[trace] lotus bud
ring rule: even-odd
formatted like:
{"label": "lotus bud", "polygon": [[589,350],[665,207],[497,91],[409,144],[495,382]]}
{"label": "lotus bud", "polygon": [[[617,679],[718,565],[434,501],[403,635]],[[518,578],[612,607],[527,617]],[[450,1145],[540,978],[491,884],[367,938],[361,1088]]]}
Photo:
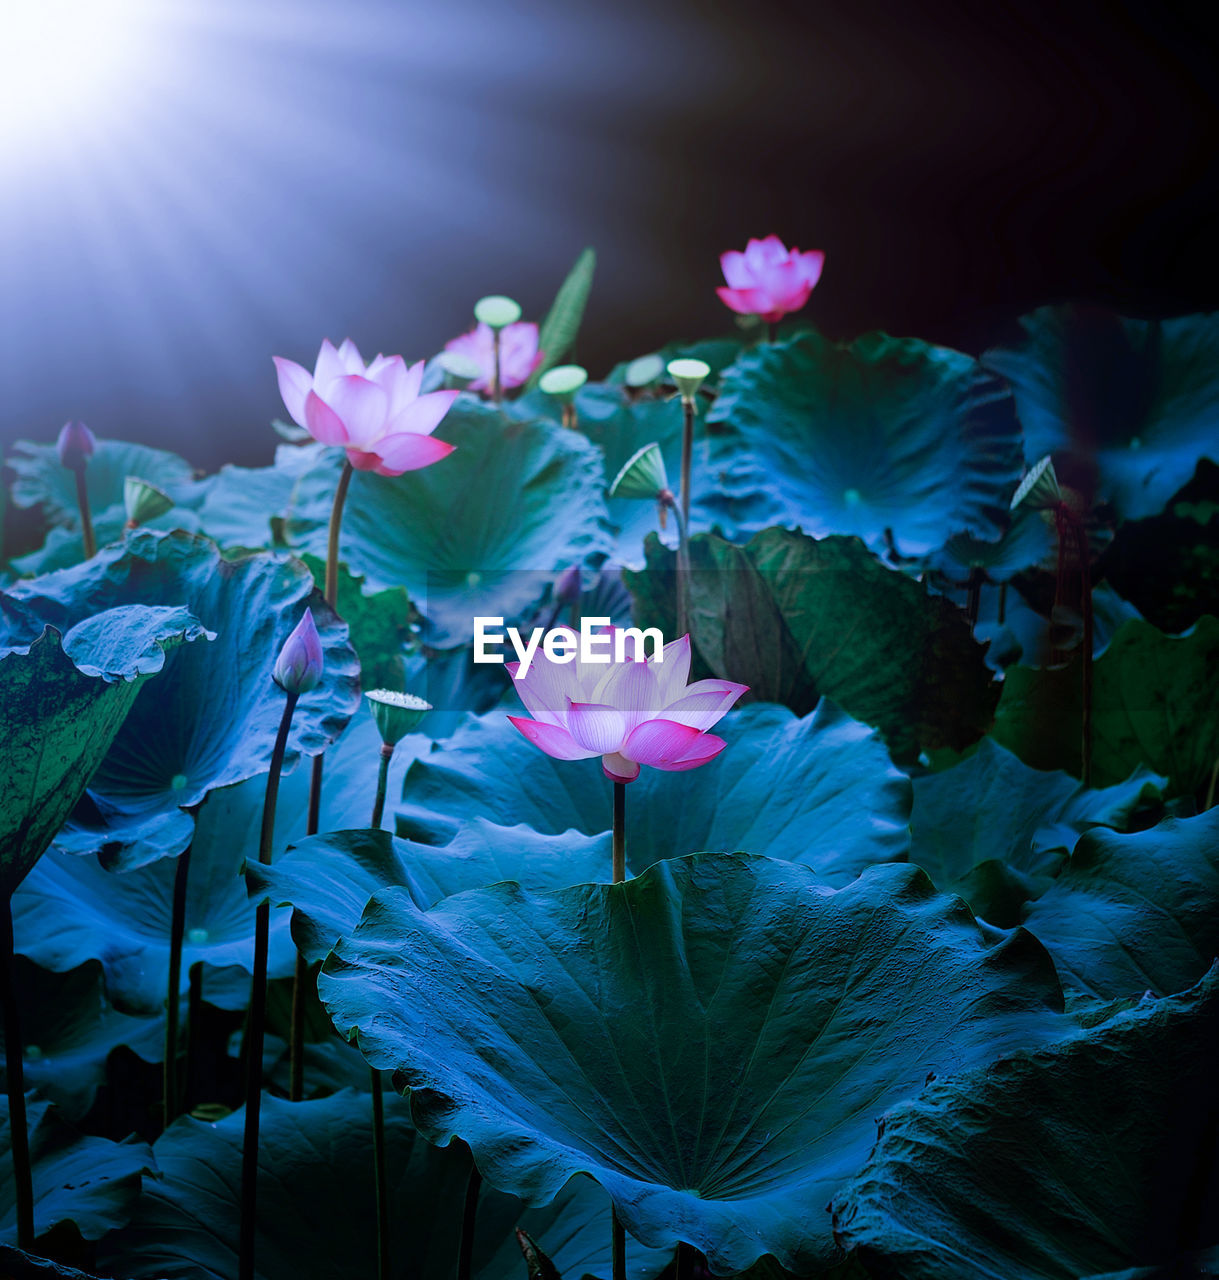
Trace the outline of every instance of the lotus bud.
{"label": "lotus bud", "polygon": [[130,529],[147,523],[171,510],[174,504],[172,499],[161,489],[135,476],[126,476],[124,483],[124,501]]}
{"label": "lotus bud", "polygon": [[609,497],[618,497],[656,500],[661,491],[670,489],[662,454],[658,444],[652,443],[641,448],[625,463],[610,487]]}
{"label": "lotus bud", "polygon": [[510,298],[502,295],[491,295],[482,298],[475,304],[474,313],[476,320],[494,330],[502,329],[519,321],[522,313],[520,305]]}
{"label": "lotus bud", "polygon": [[665,362],[660,354],[652,354],[637,358],[629,363],[625,371],[624,381],[627,386],[633,389],[640,389],[654,384],[660,380],[665,371]]}
{"label": "lotus bud", "polygon": [[320,638],[311,610],[307,608],[301,620],[286,640],[276,661],[273,673],[274,681],[289,694],[298,696],[312,690],[320,681],[323,669],[323,656]]}
{"label": "lotus bud", "polygon": [[667,366],[667,371],[675,383],[684,402],[692,403],[700,387],[711,372],[710,366],[705,361],[689,358],[671,360]]}
{"label": "lotus bud", "polygon": [[96,448],[96,439],[93,433],[83,422],[69,422],[64,425],[59,434],[56,447],[60,462],[66,468],[74,470],[83,469]]}
{"label": "lotus bud", "polygon": [[430,703],[411,694],[382,689],[366,692],[374,720],[385,746],[392,748],[404,737],[415,730],[424,715],[433,708]]}
{"label": "lotus bud", "polygon": [[445,350],[436,359],[438,365],[443,372],[445,389],[463,390],[480,378],[482,371],[478,361],[471,356],[461,352]]}
{"label": "lotus bud", "polygon": [[1063,494],[1050,456],[1046,455],[1035,464],[1023,478],[1012,499],[1010,506],[1013,511],[1022,504],[1033,510],[1053,510],[1063,503]]}

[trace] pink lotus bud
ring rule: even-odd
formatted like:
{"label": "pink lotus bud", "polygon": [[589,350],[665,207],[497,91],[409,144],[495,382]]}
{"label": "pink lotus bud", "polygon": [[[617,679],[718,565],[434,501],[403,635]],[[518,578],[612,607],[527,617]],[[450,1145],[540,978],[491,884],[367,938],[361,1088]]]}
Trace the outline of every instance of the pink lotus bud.
{"label": "pink lotus bud", "polygon": [[96,439],[93,433],[83,422],[69,422],[64,425],[59,434],[56,447],[61,464],[68,469],[76,470],[84,467],[96,449]]}
{"label": "pink lotus bud", "polygon": [[323,669],[323,656],[320,638],[310,609],[306,609],[302,619],[286,640],[275,663],[273,678],[278,685],[290,694],[300,695],[308,692],[320,682]]}
{"label": "pink lotus bud", "polygon": [[342,446],[352,467],[386,476],[395,476],[431,465],[450,454],[455,447],[432,436],[459,392],[452,389],[421,394],[424,361],[408,367],[402,357],[379,355],[367,366],[350,338],[337,349],[325,339],[312,372],[290,360],[274,356],[281,395],[292,420],[322,444]]}
{"label": "pink lotus bud", "polygon": [[801,309],[806,303],[821,274],[825,258],[824,252],[789,250],[777,236],[772,235],[762,240],[750,239],[744,252],[730,251],[721,255],[721,264],[727,286],[717,288],[717,294],[728,307],[741,314],[759,316],[765,323],[777,323],[784,315]]}

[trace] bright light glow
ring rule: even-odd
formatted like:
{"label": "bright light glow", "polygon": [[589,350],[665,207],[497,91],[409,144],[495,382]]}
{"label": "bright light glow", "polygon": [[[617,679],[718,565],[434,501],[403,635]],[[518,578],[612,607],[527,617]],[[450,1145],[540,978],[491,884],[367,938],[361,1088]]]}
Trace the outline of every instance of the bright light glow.
{"label": "bright light glow", "polygon": [[139,16],[145,5],[141,0],[0,0],[0,158],[30,158],[65,141],[65,136],[85,121],[109,114],[123,96],[125,85],[138,66],[141,42]]}

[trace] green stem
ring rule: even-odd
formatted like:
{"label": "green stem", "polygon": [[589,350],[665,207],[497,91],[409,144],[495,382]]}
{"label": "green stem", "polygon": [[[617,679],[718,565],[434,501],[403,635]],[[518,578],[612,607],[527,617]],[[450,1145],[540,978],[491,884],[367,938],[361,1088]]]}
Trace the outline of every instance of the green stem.
{"label": "green stem", "polygon": [[1215,803],[1217,786],[1219,786],[1219,759],[1217,759],[1212,769],[1206,795],[1204,809],[1210,809]]}
{"label": "green stem", "polygon": [[616,780],[613,784],[613,823],[612,846],[612,879],[615,884],[624,881],[626,877],[625,848],[625,783]]}
{"label": "green stem", "polygon": [[11,894],[6,894],[0,912],[0,998],[3,1008],[11,1154],[14,1174],[18,1249],[30,1252],[34,1243],[33,1188],[24,1089],[24,1051],[14,979],[15,961]]}
{"label": "green stem", "polygon": [[377,1233],[378,1280],[390,1280],[389,1194],[384,1121],[384,1107],[382,1077],[380,1071],[370,1068],[372,1091],[373,1145]]}
{"label": "green stem", "polygon": [[[239,1250],[239,1280],[254,1280],[254,1267],[259,1131],[267,978],[270,902],[264,900],[256,910],[255,946],[250,1005],[244,1049],[246,1074],[244,1135],[242,1158],[241,1206]],[[266,785],[259,846],[259,861],[268,866],[271,860],[278,791],[289,730],[298,695],[288,692],[272,756]]]}
{"label": "green stem", "polygon": [[478,1206],[482,1182],[482,1177],[476,1165],[472,1165],[465,1197],[461,1238],[457,1269],[457,1280],[470,1280],[472,1269],[474,1240]]}
{"label": "green stem", "polygon": [[501,339],[500,328],[493,328],[493,357],[492,398],[497,405],[502,401],[501,354]]}
{"label": "green stem", "polygon": [[168,986],[164,1047],[162,1128],[168,1128],[178,1113],[178,1054],[181,971],[191,845],[187,849],[179,856],[175,870],[172,904]]}
{"label": "green stem", "polygon": [[688,528],[690,516],[692,473],[692,449],[695,413],[695,402],[693,397],[682,397],[683,427],[680,483],[680,495],[683,528]]}
{"label": "green stem", "polygon": [[371,829],[379,829],[381,826],[387,789],[388,771],[394,750],[394,745],[389,743],[383,743],[381,747],[375,797],[370,824]]}
{"label": "green stem", "polygon": [[688,526],[678,505],[666,502],[673,515],[678,527],[679,539],[677,553],[676,578],[676,630],[678,639],[689,632],[689,588],[690,560],[688,536]]}
{"label": "green stem", "polygon": [[74,468],[77,498],[81,522],[82,540],[85,560],[91,559],[96,553],[96,540],[88,501],[85,466],[83,464]]}
{"label": "green stem", "polygon": [[200,1021],[202,1014],[202,962],[196,961],[190,968],[188,976],[189,985],[186,1058],[186,1077],[184,1085],[184,1107],[188,1113],[197,1100],[196,1067],[200,1050]]}
{"label": "green stem", "polygon": [[616,1209],[611,1209],[611,1243],[612,1265],[612,1280],[626,1280],[626,1247],[625,1230],[617,1214]]}
{"label": "green stem", "polygon": [[324,593],[326,601],[333,609],[337,609],[338,572],[340,532],[344,507],[354,468],[350,462],[346,460],[336,489],[329,523]]}
{"label": "green stem", "polygon": [[304,1046],[305,992],[309,977],[309,966],[303,954],[298,950],[295,958],[290,1016],[289,1077],[289,1101],[302,1101],[304,1086],[303,1072],[304,1068],[303,1054]]}

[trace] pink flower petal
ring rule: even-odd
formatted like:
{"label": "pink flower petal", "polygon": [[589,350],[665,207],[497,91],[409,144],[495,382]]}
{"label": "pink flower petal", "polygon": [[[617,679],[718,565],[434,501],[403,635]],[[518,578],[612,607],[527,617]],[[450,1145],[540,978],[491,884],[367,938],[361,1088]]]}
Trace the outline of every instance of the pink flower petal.
{"label": "pink flower petal", "polygon": [[538,349],[538,326],[531,322],[517,322],[506,327],[501,333],[500,369],[502,386],[506,389],[517,387],[525,383],[542,356]]}
{"label": "pink flower petal", "polygon": [[746,315],[760,315],[770,310],[770,297],[758,288],[746,288],[738,289],[719,286],[716,290],[718,296],[729,308],[738,313]]}
{"label": "pink flower petal", "polygon": [[531,720],[523,717],[509,716],[509,721],[531,742],[553,758],[564,760],[576,760],[590,758],[601,753],[581,748],[573,739],[570,733],[561,727]]}
{"label": "pink flower petal", "polygon": [[321,443],[329,445],[339,445],[348,443],[348,435],[342,420],[321,398],[316,391],[311,390],[306,397],[304,407],[306,428],[313,437]]}
{"label": "pink flower petal", "polygon": [[801,265],[803,282],[811,289],[817,284],[821,276],[825,260],[825,253],[821,251],[809,251],[799,256],[798,261]]}
{"label": "pink flower petal", "polygon": [[675,700],[683,694],[689,674],[691,662],[691,644],[688,634],[665,645],[661,653],[659,663],[654,659],[649,659],[649,665],[653,666],[657,676],[662,707],[667,703]]}
{"label": "pink flower petal", "polygon": [[276,368],[280,393],[290,417],[297,425],[308,429],[305,419],[305,400],[312,387],[312,375],[302,366],[290,360],[279,357],[272,357]]}
{"label": "pink flower petal", "polygon": [[394,474],[385,472],[382,468],[382,460],[377,453],[363,451],[349,447],[346,452],[347,459],[356,470],[369,471],[379,474]]}
{"label": "pink flower petal", "polygon": [[688,771],[707,763],[721,753],[726,745],[725,740],[713,734],[704,733],[689,753],[676,762],[655,766],[668,771]]}
{"label": "pink flower petal", "polygon": [[528,711],[536,719],[565,726],[568,703],[579,690],[572,664],[560,664],[547,659],[539,649],[524,677],[517,678],[518,663],[507,664],[513,677],[513,687]]}
{"label": "pink flower petal", "polygon": [[735,251],[728,251],[721,255],[720,261],[725,280],[728,286],[739,289],[749,287],[754,283],[753,275],[743,253]]}
{"label": "pink flower petal", "polygon": [[343,367],[343,371],[347,374],[357,374],[363,376],[365,372],[365,365],[358,349],[351,339],[347,338],[338,349],[337,356]]}
{"label": "pink flower petal", "polygon": [[619,753],[610,753],[602,756],[602,766],[605,776],[616,782],[627,783],[636,779],[641,771],[638,763],[628,760]]}
{"label": "pink flower petal", "polygon": [[693,749],[701,735],[700,731],[687,725],[661,718],[640,723],[631,733],[621,748],[621,752],[626,758],[658,768],[670,768]]}
{"label": "pink flower petal", "polygon": [[611,664],[609,676],[596,696],[623,713],[625,724],[625,733],[629,734],[639,724],[658,715],[662,707],[659,680],[655,671],[645,660]]}
{"label": "pink flower petal", "polygon": [[362,376],[349,374],[338,378],[325,392],[326,402],[344,424],[350,442],[357,447],[368,450],[385,434],[388,405],[388,398],[382,387]]}
{"label": "pink flower petal", "polygon": [[485,390],[489,388],[493,369],[493,339],[492,332],[488,326],[480,322],[475,328],[445,343],[445,350],[464,355],[475,361],[480,369],[480,376],[469,384],[469,389],[473,391]]}
{"label": "pink flower petal", "polygon": [[329,384],[347,372],[344,360],[329,339],[323,339],[314,370],[314,384],[324,390]]}
{"label": "pink flower petal", "polygon": [[700,688],[700,686],[721,682],[703,681],[691,687],[683,697],[663,707],[664,718],[688,725],[701,731],[707,731],[722,718],[741,694],[746,690],[746,686],[734,686],[729,690],[715,690]]}
{"label": "pink flower petal", "polygon": [[747,244],[744,256],[749,265],[756,271],[764,267],[783,260],[788,256],[789,252],[783,242],[774,234],[761,239],[751,239]]}
{"label": "pink flower petal", "polygon": [[388,427],[387,434],[398,435],[406,433],[428,436],[441,422],[459,393],[455,391],[436,391],[419,397],[411,401],[401,410],[395,414]]}
{"label": "pink flower petal", "polygon": [[393,476],[424,468],[440,461],[454,451],[455,445],[427,436],[407,433],[402,435],[388,436],[377,442],[375,446],[379,464],[376,468],[379,474]]}
{"label": "pink flower petal", "polygon": [[596,754],[605,754],[617,751],[626,736],[626,724],[624,715],[615,707],[599,703],[584,703],[572,702],[569,698],[567,708],[567,726],[576,742]]}

